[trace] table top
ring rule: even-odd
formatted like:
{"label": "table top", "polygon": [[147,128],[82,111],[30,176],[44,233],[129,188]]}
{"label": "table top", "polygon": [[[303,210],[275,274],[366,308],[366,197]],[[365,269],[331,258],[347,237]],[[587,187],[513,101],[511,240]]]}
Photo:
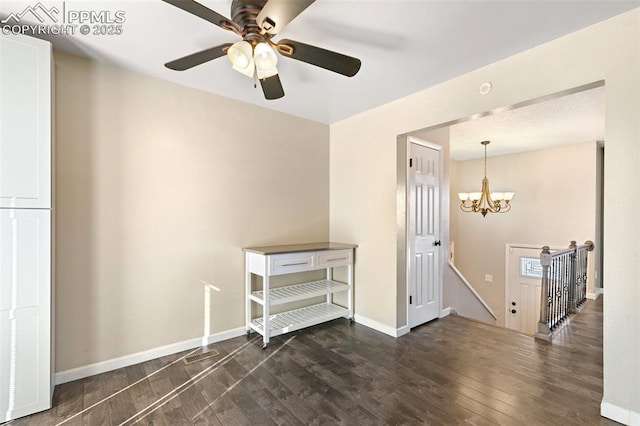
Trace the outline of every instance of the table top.
{"label": "table top", "polygon": [[243,248],[243,251],[265,255],[314,251],[348,249],[353,249],[358,246],[355,244],[350,244],[331,242],[320,242],[316,243],[297,244],[289,245],[278,245],[272,246],[250,247]]}

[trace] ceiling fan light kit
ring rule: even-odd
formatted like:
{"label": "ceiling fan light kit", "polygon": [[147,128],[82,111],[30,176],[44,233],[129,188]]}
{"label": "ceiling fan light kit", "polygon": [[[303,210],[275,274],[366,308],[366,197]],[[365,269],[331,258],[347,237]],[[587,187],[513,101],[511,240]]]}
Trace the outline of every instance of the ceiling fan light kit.
{"label": "ceiling fan light kit", "polygon": [[242,41],[231,44],[227,43],[185,56],[165,64],[167,68],[178,71],[183,71],[217,58],[226,54],[233,69],[251,78],[255,76],[259,79],[266,99],[278,99],[285,95],[278,75],[277,64],[278,60],[277,53],[290,58],[313,65],[350,77],[356,75],[361,66],[361,60],[349,56],[292,40],[282,40],[277,44],[271,38],[279,32],[316,0],[233,0],[231,6],[231,20],[193,0],[163,0],[163,1],[236,34],[242,37]]}
{"label": "ceiling fan light kit", "polygon": [[233,69],[245,75],[250,78],[253,78],[255,65],[254,66],[253,51],[253,47],[246,41],[241,41],[232,45],[227,52],[227,56],[232,65]]}
{"label": "ceiling fan light kit", "polygon": [[276,53],[270,45],[264,42],[256,44],[254,51],[254,60],[258,78],[262,79],[270,77],[278,73],[276,66],[278,61]]}

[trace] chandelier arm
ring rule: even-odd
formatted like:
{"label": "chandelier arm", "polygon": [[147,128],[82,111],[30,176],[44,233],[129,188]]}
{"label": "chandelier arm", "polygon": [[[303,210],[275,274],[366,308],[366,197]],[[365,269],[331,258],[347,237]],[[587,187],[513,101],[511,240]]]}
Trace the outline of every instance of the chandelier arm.
{"label": "chandelier arm", "polygon": [[464,201],[463,201],[460,206],[461,210],[464,212],[473,212],[472,206],[467,206]]}
{"label": "chandelier arm", "polygon": [[503,208],[500,212],[501,213],[506,213],[510,211],[511,209],[511,205],[507,202]]}

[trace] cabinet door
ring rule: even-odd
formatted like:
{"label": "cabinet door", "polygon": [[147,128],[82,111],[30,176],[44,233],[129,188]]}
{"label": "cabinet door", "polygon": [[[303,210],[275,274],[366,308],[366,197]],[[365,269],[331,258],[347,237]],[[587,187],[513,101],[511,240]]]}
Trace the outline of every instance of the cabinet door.
{"label": "cabinet door", "polygon": [[19,35],[0,35],[0,207],[31,208],[51,208],[51,48],[49,42]]}
{"label": "cabinet door", "polygon": [[0,209],[0,422],[6,421],[50,408],[51,404],[51,263],[50,210]]}

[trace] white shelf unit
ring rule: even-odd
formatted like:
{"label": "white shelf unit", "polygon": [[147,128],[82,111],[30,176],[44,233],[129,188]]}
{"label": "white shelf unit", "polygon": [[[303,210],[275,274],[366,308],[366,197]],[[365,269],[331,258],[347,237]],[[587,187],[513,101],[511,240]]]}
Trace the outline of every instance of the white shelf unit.
{"label": "white shelf unit", "polygon": [[[355,245],[334,243],[316,243],[310,244],[245,248],[246,322],[247,332],[255,331],[263,336],[263,347],[266,347],[272,337],[343,317],[353,319],[353,264]],[[326,279],[270,288],[270,277],[280,275],[317,270],[326,269]],[[275,314],[270,314],[270,308],[274,306],[303,301],[323,296],[327,297],[325,302],[310,305]],[[347,267],[347,283],[340,282],[333,279],[333,267]],[[341,306],[332,302],[335,293],[347,293],[347,307]],[[262,276],[262,289],[253,291],[252,286],[252,274]],[[262,306],[262,315],[252,319],[252,303]]]}

